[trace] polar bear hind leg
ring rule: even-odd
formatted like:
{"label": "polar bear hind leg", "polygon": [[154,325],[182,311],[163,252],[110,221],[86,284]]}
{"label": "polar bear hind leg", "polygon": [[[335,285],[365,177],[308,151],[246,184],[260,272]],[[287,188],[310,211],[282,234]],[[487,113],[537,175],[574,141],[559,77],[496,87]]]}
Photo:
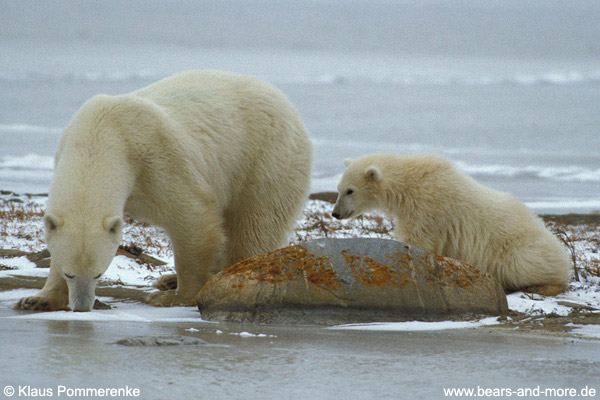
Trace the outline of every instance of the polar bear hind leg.
{"label": "polar bear hind leg", "polygon": [[[225,240],[222,218],[209,206],[199,206],[197,210],[205,210],[201,212],[197,212],[192,215],[186,214],[187,226],[176,233],[169,235],[171,239],[175,256],[175,261],[177,288],[153,293],[148,297],[148,303],[155,306],[195,305],[196,294],[210,277],[215,269],[222,268],[224,265],[216,265],[221,263]],[[191,221],[196,221],[192,225]]]}

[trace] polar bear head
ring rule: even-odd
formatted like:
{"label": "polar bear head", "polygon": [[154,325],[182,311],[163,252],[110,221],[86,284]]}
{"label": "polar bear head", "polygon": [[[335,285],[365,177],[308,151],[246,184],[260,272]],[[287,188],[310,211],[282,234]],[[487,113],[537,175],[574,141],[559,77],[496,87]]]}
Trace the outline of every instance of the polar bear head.
{"label": "polar bear head", "polygon": [[343,219],[357,217],[364,213],[381,207],[380,201],[381,197],[382,171],[380,167],[375,161],[369,157],[362,157],[355,160],[348,159],[344,160],[347,168],[344,173],[338,185],[338,197],[334,208],[332,212],[332,216],[338,219]]}
{"label": "polar bear head", "polygon": [[122,233],[123,221],[122,217],[113,215],[95,218],[89,216],[84,218],[68,213],[63,215],[51,212],[47,212],[44,220],[47,246],[51,254],[52,267],[56,269],[66,281],[68,287],[70,306],[73,311],[91,311],[95,298],[95,288],[99,279],[109,266],[122,239]]}
{"label": "polar bear head", "polygon": [[434,208],[438,209],[441,196],[468,178],[457,170],[447,158],[430,154],[416,154],[402,155],[390,153],[375,153],[366,155],[354,160],[346,159],[345,162],[347,167],[338,185],[338,197],[331,216],[340,219],[355,217],[372,210],[379,210],[397,217],[401,213],[414,216],[422,210]]}

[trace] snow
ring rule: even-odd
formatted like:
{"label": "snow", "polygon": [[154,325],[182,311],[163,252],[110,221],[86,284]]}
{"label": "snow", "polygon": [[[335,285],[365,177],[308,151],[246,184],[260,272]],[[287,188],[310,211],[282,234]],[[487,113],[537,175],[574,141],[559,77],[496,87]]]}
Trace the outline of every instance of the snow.
{"label": "snow", "polygon": [[456,329],[472,328],[484,326],[495,325],[500,323],[497,317],[484,318],[484,319],[469,321],[439,321],[433,322],[417,321],[378,323],[346,324],[333,326],[327,329],[348,330],[383,331],[405,332],[408,331],[432,331]]}
{"label": "snow", "polygon": [[155,271],[147,269],[141,269],[140,264],[133,259],[122,255],[117,255],[114,258],[108,269],[101,280],[106,281],[121,281],[124,285],[137,286],[147,286],[161,275],[159,271]]}
{"label": "snow", "polygon": [[8,291],[0,291],[0,307],[4,307],[8,308],[22,297],[26,297],[34,295],[39,291],[36,289],[15,289]]}
{"label": "snow", "polygon": [[596,312],[600,312],[600,278],[591,276],[585,278],[582,282],[572,281],[567,291],[556,296],[550,297],[519,292],[507,295],[507,300],[510,311],[511,310],[531,315],[543,315],[554,314],[562,316],[569,315],[574,309],[573,305]]}
{"label": "snow", "polygon": [[595,338],[600,339],[600,325],[596,325],[592,324],[588,325],[582,325],[569,323],[565,325],[575,328],[570,332],[584,337],[591,338]]}
{"label": "snow", "polygon": [[544,314],[555,314],[564,316],[569,314],[572,310],[572,308],[557,304],[555,298],[546,298],[542,296],[527,294],[521,292],[517,292],[507,296],[508,305],[510,310],[516,311],[528,314],[533,314],[537,315]]}
{"label": "snow", "polygon": [[49,270],[40,268],[36,268],[36,264],[30,261],[24,256],[20,257],[8,258],[0,258],[0,264],[13,269],[4,270],[0,270],[0,277],[12,276],[17,275],[36,277],[46,277]]}
{"label": "snow", "polygon": [[255,334],[248,332],[244,331],[242,332],[237,333],[233,332],[229,333],[229,335],[233,335],[238,336],[244,338],[256,337],[261,338],[269,337],[272,338],[276,337],[276,335],[269,335],[261,333],[259,334]]}

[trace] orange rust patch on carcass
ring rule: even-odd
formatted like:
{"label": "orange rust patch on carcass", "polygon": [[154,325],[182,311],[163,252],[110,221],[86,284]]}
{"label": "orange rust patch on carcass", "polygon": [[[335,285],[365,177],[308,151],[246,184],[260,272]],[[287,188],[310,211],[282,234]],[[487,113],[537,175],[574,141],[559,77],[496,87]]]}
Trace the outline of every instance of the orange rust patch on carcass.
{"label": "orange rust patch on carcass", "polygon": [[455,260],[428,252],[413,254],[406,252],[399,251],[392,254],[386,254],[386,257],[391,260],[400,267],[402,265],[410,267],[411,263],[424,266],[425,280],[432,286],[447,282],[455,282],[459,287],[464,288],[473,286],[484,274],[476,268],[461,261]]}
{"label": "orange rust patch on carcass", "polygon": [[348,250],[342,250],[341,255],[358,282],[366,286],[374,286],[378,287],[391,286],[404,286],[410,283],[414,283],[410,278],[410,274],[406,272],[401,272],[396,268],[386,265],[380,263],[367,256],[359,255],[351,255]]}
{"label": "orange rust patch on carcass", "polygon": [[435,285],[438,281],[454,281],[459,287],[464,288],[473,286],[478,280],[484,276],[478,269],[460,261],[451,259],[431,253],[427,253],[431,256],[430,270],[431,274],[427,280],[431,285]]}
{"label": "orange rust patch on carcass", "polygon": [[286,281],[299,280],[303,277],[312,284],[321,287],[336,288],[342,285],[337,274],[330,266],[328,257],[316,257],[301,246],[290,246],[273,252],[259,255],[239,262],[223,270],[224,276],[237,275],[246,280],[255,280],[261,282],[275,284]]}
{"label": "orange rust patch on carcass", "polygon": [[331,287],[336,288],[341,286],[337,273],[332,269],[325,266],[319,259],[324,259],[325,257],[320,258],[315,258],[316,263],[310,262],[309,265],[305,265],[303,269],[307,280],[308,281],[313,284],[322,287]]}

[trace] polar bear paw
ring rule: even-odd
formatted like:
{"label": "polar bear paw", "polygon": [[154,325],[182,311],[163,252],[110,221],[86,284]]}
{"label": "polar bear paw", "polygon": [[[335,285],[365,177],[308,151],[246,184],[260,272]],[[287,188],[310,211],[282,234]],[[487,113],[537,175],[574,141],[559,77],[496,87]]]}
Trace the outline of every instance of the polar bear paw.
{"label": "polar bear paw", "polygon": [[175,274],[170,274],[166,275],[163,275],[154,282],[153,287],[161,291],[165,291],[178,289],[177,288],[177,275]]}
{"label": "polar bear paw", "polygon": [[176,290],[167,290],[153,293],[148,296],[147,301],[148,304],[158,307],[188,306],[195,306],[196,302],[194,298],[187,298],[178,294]]}
{"label": "polar bear paw", "polygon": [[15,305],[14,308],[23,310],[46,311],[50,311],[69,310],[67,299],[63,299],[54,297],[41,296],[39,295],[37,296],[25,297],[20,299]]}

